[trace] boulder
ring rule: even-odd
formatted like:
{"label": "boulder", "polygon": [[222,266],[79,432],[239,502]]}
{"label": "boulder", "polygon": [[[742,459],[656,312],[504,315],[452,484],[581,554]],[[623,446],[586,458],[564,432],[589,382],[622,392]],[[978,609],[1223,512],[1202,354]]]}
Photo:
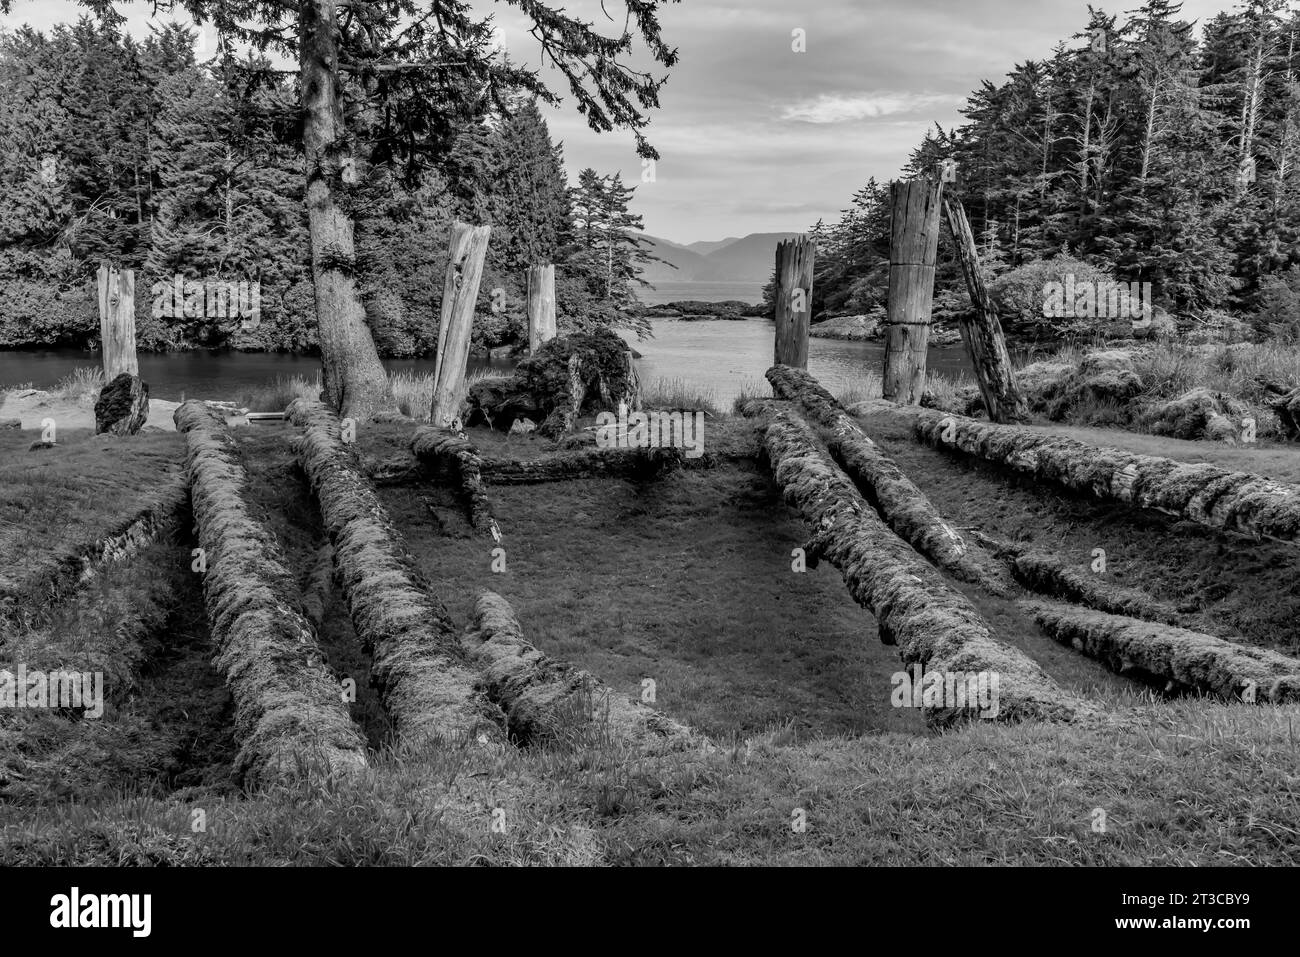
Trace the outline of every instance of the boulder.
{"label": "boulder", "polygon": [[1142,380],[1135,370],[1133,352],[1126,350],[1110,349],[1086,353],[1077,367],[1067,362],[1037,362],[1020,370],[1017,376],[1032,411],[1055,421],[1064,419],[1077,409],[1086,411],[1100,407],[1123,408],[1145,388]]}
{"label": "boulder", "polygon": [[864,315],[836,317],[820,321],[811,326],[809,336],[817,338],[825,338],[850,341],[869,341],[881,337],[881,325],[878,319]]}
{"label": "boulder", "polygon": [[149,405],[147,384],[137,376],[125,372],[120,374],[102,388],[94,407],[96,427],[96,434],[109,433],[120,435],[133,435],[138,433],[148,419]]}

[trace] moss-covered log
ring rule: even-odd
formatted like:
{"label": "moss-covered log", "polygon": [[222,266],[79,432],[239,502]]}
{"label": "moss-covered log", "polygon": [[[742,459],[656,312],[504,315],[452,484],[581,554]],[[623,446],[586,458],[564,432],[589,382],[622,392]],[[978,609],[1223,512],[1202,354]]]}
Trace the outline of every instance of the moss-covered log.
{"label": "moss-covered log", "polygon": [[618,478],[636,480],[651,480],[682,467],[708,467],[716,463],[706,456],[695,460],[686,459],[679,448],[635,448],[631,449],[578,449],[559,452],[530,460],[497,459],[482,461],[483,478],[491,484],[526,484],[594,478]]}
{"label": "moss-covered log", "polygon": [[1300,700],[1300,662],[1272,651],[1239,644],[1181,628],[1050,602],[1025,602],[1021,605],[1032,614],[1041,628],[1054,639],[1104,663],[1114,671],[1158,681],[1170,692],[1197,692],[1252,702],[1275,703]]}
{"label": "moss-covered log", "polygon": [[1065,562],[1053,555],[1030,549],[1019,549],[1011,558],[1013,572],[1016,578],[1031,590],[1053,597],[1061,598],[1099,611],[1177,626],[1181,618],[1174,609],[1139,590],[1116,585],[1088,570]]}
{"label": "moss-covered log", "polygon": [[[797,508],[816,533],[806,549],[810,565],[823,556],[839,569],[854,599],[876,617],[883,642],[896,645],[905,664],[921,664],[926,670],[950,674],[986,672],[999,675],[999,719],[1038,718],[1069,720],[1094,717],[1097,713],[1090,705],[1056,685],[1030,658],[994,638],[974,607],[886,526],[854,486],[819,447],[812,430],[792,412],[770,403],[752,402],[745,408],[746,414],[768,414],[763,439],[764,449],[787,501]],[[942,724],[970,715],[969,711],[937,708],[927,711],[931,721]]]}
{"label": "moss-covered log", "polygon": [[490,741],[500,736],[500,713],[475,686],[475,677],[443,605],[423,584],[398,532],[342,440],[339,420],[319,402],[298,398],[287,409],[290,421],[305,430],[294,443],[298,460],[318,500],[321,515],[334,548],[338,579],[356,631],[372,660],[372,676],[399,735],[407,742],[425,739]]}
{"label": "moss-covered log", "polygon": [[11,578],[0,568],[0,618],[47,603],[57,601],[71,589],[83,586],[94,578],[106,564],[127,558],[149,544],[180,529],[187,511],[189,491],[186,476],[179,472],[168,478],[143,506],[122,519],[103,536],[70,549],[58,557],[53,564],[30,578]]}
{"label": "moss-covered log", "polygon": [[1193,464],[1093,445],[1032,430],[1008,426],[996,426],[953,415],[923,410],[909,410],[916,436],[935,447],[962,451],[1040,480],[1051,481],[1078,492],[1139,507],[1161,511],[1221,531],[1300,544],[1300,487],[1274,481],[1252,473],[1229,471],[1210,464]]}
{"label": "moss-covered log", "polygon": [[835,433],[829,451],[893,530],[932,562],[963,580],[972,582],[999,596],[1008,596],[1013,589],[1005,569],[976,543],[966,541],[939,513],[923,492],[912,483],[895,463],[879,449],[834,397],[806,371],[785,366],[774,366],[765,373],[777,396],[799,404],[812,418]]}
{"label": "moss-covered log", "polygon": [[497,526],[482,479],[482,459],[476,447],[464,436],[451,430],[434,427],[422,427],[416,431],[411,444],[412,452],[420,461],[437,469],[449,469],[456,479],[461,496],[465,501],[472,527],[482,533],[493,533],[498,540]]}
{"label": "moss-covered log", "polygon": [[593,731],[617,744],[643,751],[683,750],[705,746],[705,741],[671,718],[615,692],[588,674],[542,653],[526,639],[511,606],[500,595],[486,590],[477,601],[473,628],[466,633],[464,643],[471,662],[481,670],[488,696],[506,712],[510,733],[522,744],[561,741]]}
{"label": "moss-covered log", "polygon": [[254,786],[310,777],[323,770],[332,773],[355,771],[365,766],[365,743],[350,718],[338,684],[326,668],[311,627],[300,612],[297,586],[287,569],[278,540],[247,503],[247,478],[237,446],[224,424],[200,402],[191,400],[178,407],[174,415],[177,429],[187,435],[186,459],[194,518],[206,568],[203,574],[205,600],[217,652],[215,663],[227,681],[235,701],[235,732],[241,746],[236,765],[247,784]]}

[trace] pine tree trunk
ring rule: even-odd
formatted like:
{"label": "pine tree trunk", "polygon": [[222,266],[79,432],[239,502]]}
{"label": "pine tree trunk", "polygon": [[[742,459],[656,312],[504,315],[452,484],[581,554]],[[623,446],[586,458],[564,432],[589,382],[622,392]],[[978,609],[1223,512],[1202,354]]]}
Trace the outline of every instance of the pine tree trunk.
{"label": "pine tree trunk", "polygon": [[975,240],[960,200],[944,200],[943,204],[974,311],[973,318],[963,318],[959,325],[972,363],[987,413],[992,421],[1002,423],[1028,420],[1027,404],[1017,385],[997,311],[987,290],[980,270]]}
{"label": "pine tree trunk", "polygon": [[887,331],[884,361],[883,397],[891,401],[912,405],[919,404],[925,385],[928,338],[933,296],[942,180],[926,176],[909,181],[892,183],[892,214]]}
{"label": "pine tree trunk", "polygon": [[527,299],[526,310],[528,319],[529,355],[535,354],[545,342],[556,337],[555,265],[545,264],[529,268],[527,276]]}
{"label": "pine tree trunk", "polygon": [[325,400],[342,416],[361,418],[397,408],[375,346],[356,285],[354,231],[351,215],[340,204],[338,194],[342,187],[338,155],[345,142],[338,76],[338,41],[334,0],[313,0],[302,6],[300,24],[300,72],[306,176],[305,199],[309,224],[319,344],[322,360]]}

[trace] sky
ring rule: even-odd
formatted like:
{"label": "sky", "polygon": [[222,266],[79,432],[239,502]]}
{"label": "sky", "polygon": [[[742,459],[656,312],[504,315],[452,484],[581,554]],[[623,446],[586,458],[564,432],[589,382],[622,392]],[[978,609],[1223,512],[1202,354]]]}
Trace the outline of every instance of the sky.
{"label": "sky", "polygon": [[[622,172],[624,181],[638,185],[632,209],[643,216],[646,232],[683,244],[751,233],[806,230],[820,218],[833,219],[867,178],[892,179],[929,127],[958,125],[964,97],[984,79],[999,81],[1017,62],[1048,57],[1054,45],[1087,25],[1087,0],[683,0],[660,10],[664,41],[679,49],[680,61],[672,70],[646,135],[662,156],[652,171],[644,169],[629,131],[593,134],[568,98],[559,108],[545,111],[554,140],[563,142],[570,179],[587,165],[602,173]],[[518,11],[501,1],[471,0],[475,13],[496,15],[501,43],[517,62],[537,67],[540,53]],[[75,19],[83,9],[70,0],[14,0],[11,14],[0,18],[0,27],[27,23],[39,28]],[[604,0],[616,23],[607,19],[598,0],[563,0],[566,11],[618,31],[623,21],[619,0]],[[147,35],[150,2],[118,3],[133,36]],[[1204,22],[1235,0],[1185,0],[1182,17]],[[1140,0],[1093,2],[1111,14],[1138,7]],[[567,93],[559,74],[543,68],[541,76],[557,93]]]}

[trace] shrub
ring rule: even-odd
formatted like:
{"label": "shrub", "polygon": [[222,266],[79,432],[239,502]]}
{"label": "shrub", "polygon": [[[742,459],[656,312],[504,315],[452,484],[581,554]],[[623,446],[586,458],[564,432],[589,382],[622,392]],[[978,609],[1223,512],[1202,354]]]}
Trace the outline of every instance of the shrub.
{"label": "shrub", "polygon": [[1036,338],[1094,334],[1102,330],[1112,320],[1095,318],[1048,317],[1044,315],[1045,292],[1049,283],[1066,284],[1071,276],[1075,285],[1091,282],[1100,284],[1114,281],[1112,276],[1095,266],[1067,254],[1060,254],[1052,259],[1030,262],[1005,273],[993,281],[989,289],[1007,333]]}

